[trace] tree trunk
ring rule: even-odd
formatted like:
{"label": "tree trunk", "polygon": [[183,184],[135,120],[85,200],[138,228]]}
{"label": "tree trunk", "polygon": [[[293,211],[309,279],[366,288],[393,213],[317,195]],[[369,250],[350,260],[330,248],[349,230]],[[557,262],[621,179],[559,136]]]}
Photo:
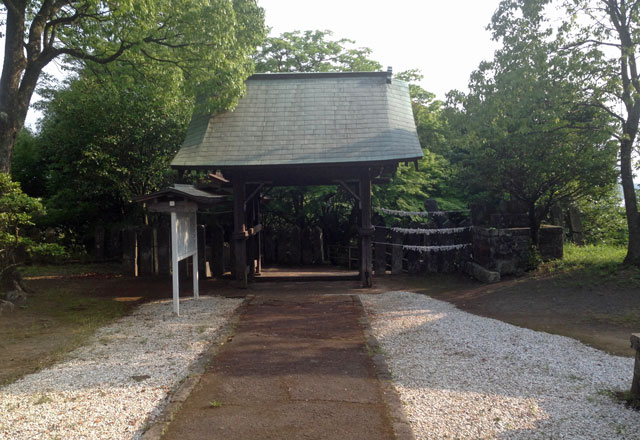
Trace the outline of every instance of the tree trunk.
{"label": "tree trunk", "polygon": [[623,190],[626,214],[629,232],[628,250],[624,262],[626,264],[640,266],[640,215],[638,212],[637,198],[633,180],[633,174],[631,154],[632,152],[632,140],[623,140],[621,143],[621,182]]}

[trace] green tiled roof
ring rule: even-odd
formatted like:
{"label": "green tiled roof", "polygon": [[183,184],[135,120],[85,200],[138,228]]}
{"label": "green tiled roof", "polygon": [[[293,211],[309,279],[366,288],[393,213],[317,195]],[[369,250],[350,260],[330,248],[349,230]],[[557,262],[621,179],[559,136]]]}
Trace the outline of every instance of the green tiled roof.
{"label": "green tiled roof", "polygon": [[185,141],[171,164],[177,167],[223,167],[274,165],[319,164],[406,160],[422,157],[411,107],[408,85],[397,79],[388,84],[386,72],[369,73],[287,74],[261,74],[248,78],[246,95],[234,110],[209,117],[193,117]]}

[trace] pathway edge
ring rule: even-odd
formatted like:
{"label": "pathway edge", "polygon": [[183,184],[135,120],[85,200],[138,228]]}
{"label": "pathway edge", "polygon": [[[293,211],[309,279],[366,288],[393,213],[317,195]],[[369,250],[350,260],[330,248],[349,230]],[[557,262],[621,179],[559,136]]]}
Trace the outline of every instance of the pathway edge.
{"label": "pathway edge", "polygon": [[189,373],[179,385],[167,395],[167,403],[160,413],[149,426],[147,430],[142,433],[139,440],[160,440],[166,431],[173,419],[193,390],[200,381],[208,366],[218,352],[229,340],[233,335],[242,313],[253,298],[253,296],[247,296],[237,307],[224,325],[218,330],[217,334],[208,347],[189,368]]}
{"label": "pathway edge", "polygon": [[385,357],[382,353],[382,348],[379,342],[373,333],[366,309],[363,304],[359,295],[351,295],[354,299],[354,305],[360,309],[361,316],[360,321],[363,330],[368,351],[374,364],[375,371],[382,388],[383,399],[388,409],[388,414],[397,440],[416,440],[416,439],[404,409],[400,396],[395,388],[393,384],[392,375]]}

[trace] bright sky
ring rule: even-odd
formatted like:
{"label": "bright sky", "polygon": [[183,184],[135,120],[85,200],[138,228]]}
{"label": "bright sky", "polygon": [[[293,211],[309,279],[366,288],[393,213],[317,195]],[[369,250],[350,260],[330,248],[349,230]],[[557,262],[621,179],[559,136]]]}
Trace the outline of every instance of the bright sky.
{"label": "bright sky", "polygon": [[397,0],[391,1],[367,0],[257,0],[266,11],[266,24],[272,28],[272,36],[295,30],[332,30],[335,38],[348,38],[356,41],[356,45],[373,49],[372,58],[380,62],[384,67],[392,66],[395,73],[409,69],[420,69],[424,76],[423,87],[444,100],[445,93],[452,89],[466,90],[469,75],[484,59],[491,59],[497,46],[485,29],[498,5],[500,0]]}

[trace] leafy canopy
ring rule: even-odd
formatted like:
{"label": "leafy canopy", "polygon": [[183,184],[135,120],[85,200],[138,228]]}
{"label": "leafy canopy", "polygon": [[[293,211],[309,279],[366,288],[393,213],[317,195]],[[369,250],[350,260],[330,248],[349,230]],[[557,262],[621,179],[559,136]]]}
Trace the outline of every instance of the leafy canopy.
{"label": "leafy canopy", "polygon": [[452,95],[451,107],[457,110],[460,149],[467,155],[459,157],[462,173],[468,183],[468,191],[473,194],[483,193],[494,200],[509,197],[523,202],[528,208],[534,243],[540,222],[554,203],[567,203],[601,192],[615,180],[616,147],[611,142],[611,121],[609,113],[598,107],[584,105],[585,93],[580,84],[573,82],[574,66],[571,59],[556,55],[558,42],[550,38],[552,30],[547,28],[538,2],[515,12],[511,7],[512,2],[504,1],[494,16],[491,26],[494,38],[502,40],[503,47],[497,51],[493,61],[483,63],[471,77],[469,95]]}
{"label": "leafy canopy", "polygon": [[180,98],[180,83],[166,83],[164,89],[159,89],[150,83],[133,83],[126,67],[119,69],[114,65],[112,71],[116,79],[86,70],[77,77],[68,81],[64,88],[46,90],[43,106],[44,116],[38,140],[40,161],[46,174],[45,203],[48,209],[47,221],[51,224],[66,226],[81,232],[98,223],[117,223],[129,221],[137,214],[137,206],[131,202],[134,197],[157,190],[175,179],[169,165],[183,139],[190,114],[190,102]]}
{"label": "leafy canopy", "polygon": [[286,32],[277,37],[268,37],[253,56],[257,72],[271,73],[278,72],[321,72],[344,71],[376,71],[381,69],[382,65],[376,61],[370,59],[371,49],[364,47],[352,47],[356,41],[344,38],[336,40],[330,39],[333,34],[330,30],[309,30],[302,32],[297,30],[292,32]]}

